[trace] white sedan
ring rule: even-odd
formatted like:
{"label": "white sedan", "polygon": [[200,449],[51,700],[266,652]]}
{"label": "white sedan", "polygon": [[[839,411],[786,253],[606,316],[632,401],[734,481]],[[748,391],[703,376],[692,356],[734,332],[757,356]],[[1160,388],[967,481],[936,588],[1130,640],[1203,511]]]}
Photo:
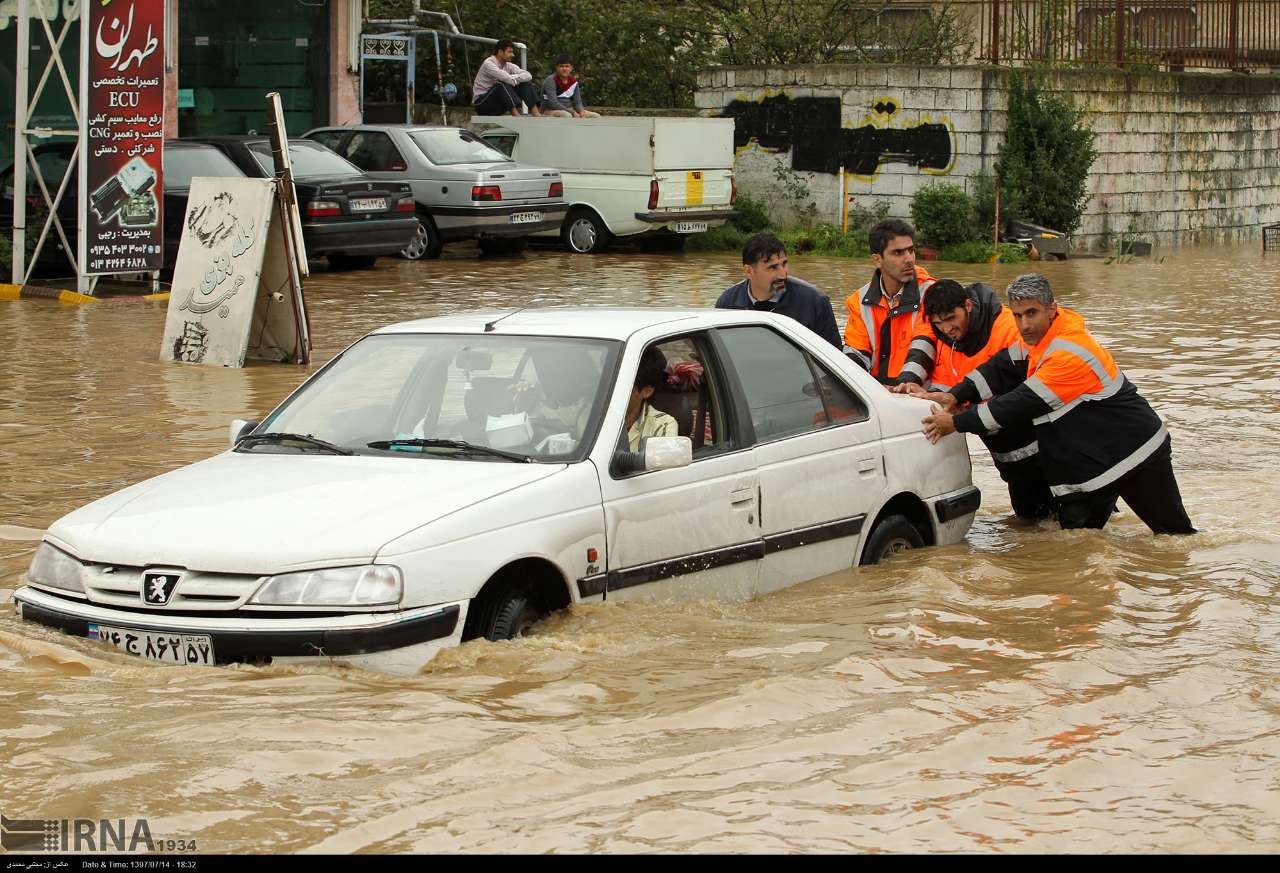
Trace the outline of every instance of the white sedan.
{"label": "white sedan", "polygon": [[[931,446],[919,432],[926,402],[888,392],[817,336],[785,316],[723,310],[570,308],[463,314],[388,326],[361,338],[306,381],[261,423],[234,422],[229,451],[121,490],[71,513],[51,525],[15,598],[23,619],[105,642],[141,657],[181,664],[334,660],[387,672],[414,673],[440,650],[473,638],[510,639],[553,610],[576,603],[636,599],[746,599],[912,547],[958,542],[967,532],[979,503],[964,439],[953,435]],[[678,436],[649,436],[632,452],[625,423],[641,356],[654,347],[666,370],[649,403],[673,417]]]}

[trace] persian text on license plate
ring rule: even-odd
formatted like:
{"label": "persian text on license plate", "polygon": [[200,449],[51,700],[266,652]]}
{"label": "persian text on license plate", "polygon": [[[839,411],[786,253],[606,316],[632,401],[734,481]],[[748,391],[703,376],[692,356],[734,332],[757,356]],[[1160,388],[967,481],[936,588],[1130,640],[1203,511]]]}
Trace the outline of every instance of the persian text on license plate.
{"label": "persian text on license plate", "polygon": [[680,221],[675,223],[674,229],[676,233],[691,233],[704,232],[708,230],[708,224],[704,221]]}
{"label": "persian text on license plate", "polygon": [[211,636],[153,632],[113,627],[90,623],[88,627],[88,638],[101,640],[126,653],[163,663],[183,665],[211,665],[215,663]]}
{"label": "persian text on license plate", "polygon": [[537,211],[525,212],[515,213],[510,216],[510,224],[536,223],[542,221],[542,213]]}
{"label": "persian text on license plate", "polygon": [[354,198],[350,200],[350,207],[353,212],[380,211],[387,209],[387,203],[386,198]]}

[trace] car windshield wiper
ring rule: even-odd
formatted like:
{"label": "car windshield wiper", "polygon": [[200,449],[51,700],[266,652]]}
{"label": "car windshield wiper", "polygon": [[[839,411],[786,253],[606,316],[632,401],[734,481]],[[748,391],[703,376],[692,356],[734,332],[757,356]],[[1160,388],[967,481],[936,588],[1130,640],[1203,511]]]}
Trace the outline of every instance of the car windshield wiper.
{"label": "car windshield wiper", "polygon": [[514,462],[531,463],[532,457],[474,444],[463,440],[432,438],[403,438],[399,439],[375,441],[367,444],[368,448],[381,449],[393,449],[401,447],[444,448],[456,449],[460,454],[479,454],[503,458]]}
{"label": "car windshield wiper", "polygon": [[270,432],[266,433],[249,435],[238,442],[236,448],[262,443],[299,442],[326,450],[334,454],[345,455],[354,455],[353,451],[311,436],[291,433]]}

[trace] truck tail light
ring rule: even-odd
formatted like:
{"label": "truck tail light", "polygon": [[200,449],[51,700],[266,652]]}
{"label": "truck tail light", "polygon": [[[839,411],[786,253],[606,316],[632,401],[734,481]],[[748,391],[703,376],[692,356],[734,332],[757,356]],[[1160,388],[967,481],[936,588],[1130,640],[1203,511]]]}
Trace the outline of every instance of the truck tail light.
{"label": "truck tail light", "polygon": [[563,182],[554,182],[550,184],[547,196],[550,197],[563,197]]}
{"label": "truck tail light", "polygon": [[648,203],[647,209],[654,210],[657,208],[659,197],[659,184],[657,179],[651,179]]}
{"label": "truck tail light", "polygon": [[341,206],[338,202],[317,200],[309,203],[306,210],[307,217],[317,217],[334,216],[341,215]]}
{"label": "truck tail light", "polygon": [[490,185],[488,186],[473,186],[471,190],[471,199],[474,201],[484,201],[489,202],[502,200],[502,196],[500,187],[496,185]]}
{"label": "truck tail light", "polygon": [[730,206],[736,203],[737,194],[736,177],[730,176],[731,186]]}

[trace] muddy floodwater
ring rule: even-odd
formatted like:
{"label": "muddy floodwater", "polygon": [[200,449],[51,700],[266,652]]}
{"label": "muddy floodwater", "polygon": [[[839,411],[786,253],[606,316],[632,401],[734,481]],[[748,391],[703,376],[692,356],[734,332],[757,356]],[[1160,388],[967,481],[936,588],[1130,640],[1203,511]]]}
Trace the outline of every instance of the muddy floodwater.
{"label": "muddy floodwater", "polygon": [[[44,301],[0,302],[0,710],[0,807],[8,818],[146,818],[154,838],[194,840],[201,852],[885,851],[889,852],[1280,851],[1280,308],[1280,259],[1252,245],[1172,251],[1162,263],[1083,260],[1042,265],[1063,304],[1080,311],[1173,432],[1174,467],[1198,535],[1156,538],[1127,510],[1101,532],[1019,525],[981,443],[970,443],[983,502],[970,535],[958,546],[905,553],[879,567],[835,574],[742,604],[605,604],[573,609],[542,624],[535,636],[508,643],[475,642],[447,652],[416,678],[398,678],[332,666],[195,668],[162,667],[17,620],[10,598],[44,528],[66,512],[124,486],[224,450],[229,419],[265,414],[310,371],[281,364],[230,370],[157,362],[165,304],[121,302],[72,307]],[[487,261],[464,252],[419,265],[384,259],[374,271],[315,275],[308,285],[318,366],[368,330],[392,322],[485,306],[588,304],[707,305],[742,273],[736,256],[621,253],[593,257],[540,252]],[[870,273],[864,261],[793,256],[793,271],[842,302]],[[934,274],[1005,285],[1024,265],[933,265]]]}

